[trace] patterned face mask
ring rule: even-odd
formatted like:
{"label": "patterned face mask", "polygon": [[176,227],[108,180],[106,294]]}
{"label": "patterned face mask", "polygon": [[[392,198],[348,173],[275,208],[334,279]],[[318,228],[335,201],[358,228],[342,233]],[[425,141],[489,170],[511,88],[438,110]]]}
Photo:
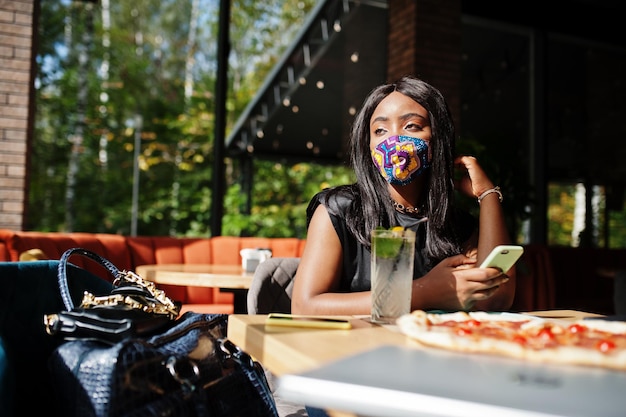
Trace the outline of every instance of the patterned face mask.
{"label": "patterned face mask", "polygon": [[373,161],[386,181],[393,185],[406,185],[423,173],[430,167],[430,161],[429,142],[425,141],[421,139],[408,136],[393,136],[388,138],[376,146],[371,153]]}

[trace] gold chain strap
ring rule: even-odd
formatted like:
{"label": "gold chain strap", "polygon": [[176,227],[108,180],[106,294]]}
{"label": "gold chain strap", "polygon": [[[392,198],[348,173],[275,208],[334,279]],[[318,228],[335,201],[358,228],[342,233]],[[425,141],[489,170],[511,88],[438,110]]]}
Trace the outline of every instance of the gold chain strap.
{"label": "gold chain strap", "polygon": [[81,308],[87,308],[107,306],[125,306],[131,309],[138,309],[148,313],[163,315],[168,315],[171,319],[175,319],[178,315],[181,309],[167,296],[164,291],[157,288],[153,282],[146,280],[134,272],[123,270],[119,274],[113,281],[113,286],[119,286],[129,282],[132,285],[146,290],[158,302],[153,302],[149,301],[143,297],[120,294],[113,294],[106,296],[94,296],[92,293],[85,291],[81,304]]}

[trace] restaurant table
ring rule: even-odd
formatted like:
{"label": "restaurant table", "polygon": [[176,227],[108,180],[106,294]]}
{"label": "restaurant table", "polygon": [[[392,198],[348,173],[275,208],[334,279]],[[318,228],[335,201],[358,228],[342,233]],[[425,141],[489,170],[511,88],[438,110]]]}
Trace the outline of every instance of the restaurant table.
{"label": "restaurant table", "polygon": [[[279,378],[283,375],[298,374],[316,369],[337,360],[387,346],[416,348],[416,343],[401,333],[396,325],[382,325],[370,323],[369,316],[324,316],[349,319],[353,327],[348,330],[265,326],[266,315],[248,315],[234,314],[229,317],[228,330],[229,339],[258,360],[270,371]],[[527,313],[539,317],[571,321],[588,317],[601,317],[600,315],[572,310],[552,310]],[[330,416],[355,416],[350,413],[329,410]]]}
{"label": "restaurant table", "polygon": [[161,284],[206,287],[219,288],[224,291],[232,292],[234,296],[234,313],[246,314],[247,310],[247,293],[255,273],[246,271],[241,265],[192,264],[155,264],[153,265],[141,265],[136,268],[136,273],[146,279]]}
{"label": "restaurant table", "polygon": [[348,330],[283,327],[274,326],[270,327],[265,326],[266,315],[246,315],[234,314],[229,317],[228,328],[228,335],[229,339],[256,358],[275,375],[299,372],[313,368],[335,359],[379,346],[384,343],[391,343],[402,344],[408,343],[406,337],[400,333],[390,331],[382,326],[370,323],[366,318],[362,318],[350,316],[330,316],[345,318],[350,320],[352,328]]}
{"label": "restaurant table", "polygon": [[[266,315],[248,315],[234,314],[229,317],[228,330],[229,339],[256,358],[275,375],[287,373],[297,373],[318,367],[331,361],[385,345],[414,346],[416,344],[399,331],[395,325],[382,325],[370,323],[369,316],[324,316],[350,319],[352,328],[348,330],[299,328],[289,327],[265,326]],[[601,315],[571,310],[554,310],[527,313],[538,317],[571,320]]]}

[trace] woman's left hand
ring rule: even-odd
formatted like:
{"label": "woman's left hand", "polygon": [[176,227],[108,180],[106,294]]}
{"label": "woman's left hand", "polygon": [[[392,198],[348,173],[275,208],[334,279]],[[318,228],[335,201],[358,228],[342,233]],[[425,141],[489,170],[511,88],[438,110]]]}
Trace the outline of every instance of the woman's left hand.
{"label": "woman's left hand", "polygon": [[461,173],[460,178],[455,181],[455,188],[469,197],[476,198],[486,191],[494,187],[493,183],[482,168],[475,157],[471,156],[460,156],[455,159],[455,166]]}

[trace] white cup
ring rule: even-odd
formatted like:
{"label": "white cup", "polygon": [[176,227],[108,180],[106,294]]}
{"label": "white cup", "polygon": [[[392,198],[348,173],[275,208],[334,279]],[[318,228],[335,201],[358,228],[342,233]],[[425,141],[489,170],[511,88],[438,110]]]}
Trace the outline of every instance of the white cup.
{"label": "white cup", "polygon": [[259,264],[264,261],[272,257],[272,251],[268,249],[257,249],[248,248],[240,250],[240,254],[242,259],[242,266],[246,272],[254,272]]}

